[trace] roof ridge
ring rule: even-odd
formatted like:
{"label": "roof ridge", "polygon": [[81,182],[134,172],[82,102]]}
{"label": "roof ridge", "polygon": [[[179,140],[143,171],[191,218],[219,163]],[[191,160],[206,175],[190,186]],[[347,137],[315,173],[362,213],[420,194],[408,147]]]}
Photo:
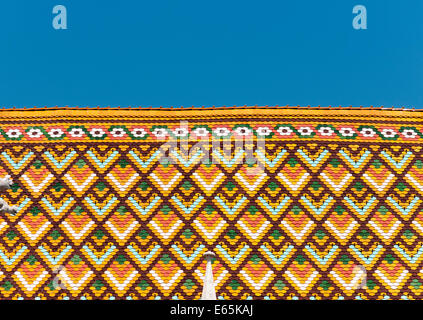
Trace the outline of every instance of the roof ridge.
{"label": "roof ridge", "polygon": [[156,107],[150,106],[146,107],[140,106],[131,106],[123,107],[119,106],[115,107],[107,106],[104,107],[100,106],[91,107],[87,106],[82,107],[78,106],[65,106],[61,107],[57,106],[47,107],[48,106],[38,107],[39,106],[18,108],[14,106],[10,108],[4,107],[0,107],[0,111],[32,111],[55,110],[98,110],[102,109],[107,110],[181,110],[207,110],[214,109],[218,110],[233,109],[303,109],[310,110],[308,109],[323,110],[373,110],[400,111],[423,112],[423,109],[399,107],[387,107],[381,106],[377,107],[371,106],[367,107],[363,106],[356,107],[350,106],[345,107],[339,106],[320,106],[322,105],[314,106],[299,106],[301,105],[293,106],[288,105],[280,106],[279,105],[271,106],[267,105],[263,106],[256,105],[252,106],[247,105],[237,106],[216,106],[202,106],[198,107],[192,106],[191,107],[177,106],[164,107],[162,106]]}

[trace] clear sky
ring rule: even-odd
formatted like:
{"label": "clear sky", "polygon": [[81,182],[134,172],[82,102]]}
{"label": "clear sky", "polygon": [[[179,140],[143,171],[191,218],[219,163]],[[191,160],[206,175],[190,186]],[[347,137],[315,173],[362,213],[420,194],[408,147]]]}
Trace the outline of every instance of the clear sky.
{"label": "clear sky", "polygon": [[[419,0],[215,0],[124,0],[116,1],[72,0],[5,0],[0,2],[0,106],[8,107],[39,106],[156,106],[307,105],[423,107],[423,1]],[[354,30],[352,26],[352,8],[358,4],[366,5],[368,13],[368,30]],[[68,15],[68,30],[55,30],[52,26],[52,7],[60,4],[66,6]]]}

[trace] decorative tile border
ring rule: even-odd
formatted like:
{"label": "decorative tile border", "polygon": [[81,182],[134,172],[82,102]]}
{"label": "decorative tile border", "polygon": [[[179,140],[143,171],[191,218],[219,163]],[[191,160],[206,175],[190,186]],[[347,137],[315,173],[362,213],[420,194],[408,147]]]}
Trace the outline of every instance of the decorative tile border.
{"label": "decorative tile border", "polygon": [[162,141],[168,139],[188,139],[192,140],[242,138],[255,137],[264,139],[279,140],[302,139],[328,139],[352,141],[399,141],[418,142],[423,141],[423,129],[415,126],[356,125],[322,124],[301,124],[295,125],[287,123],[282,123],[275,125],[270,125],[263,123],[253,127],[248,124],[225,124],[212,126],[206,125],[185,126],[173,125],[156,125],[152,126],[142,125],[84,125],[22,126],[6,125],[0,128],[0,135],[7,141],[50,141],[73,140],[77,141],[132,140],[144,140],[148,139]]}

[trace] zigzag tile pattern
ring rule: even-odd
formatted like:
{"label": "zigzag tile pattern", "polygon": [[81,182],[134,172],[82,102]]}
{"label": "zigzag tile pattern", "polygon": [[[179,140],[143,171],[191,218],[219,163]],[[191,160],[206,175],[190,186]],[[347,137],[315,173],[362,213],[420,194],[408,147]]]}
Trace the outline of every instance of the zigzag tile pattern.
{"label": "zigzag tile pattern", "polygon": [[[253,118],[247,110],[236,118],[228,112],[214,113],[163,111],[150,116],[150,111],[106,111],[90,115],[81,111],[27,112],[28,118],[13,118],[13,112],[8,112],[0,121],[4,133],[47,124],[60,129],[86,127],[94,134],[96,127],[140,126],[150,133],[159,128],[174,132],[181,125],[169,116],[176,114],[188,122],[190,132],[202,126],[210,133],[218,127],[242,128],[230,143],[232,150],[213,148],[210,143],[196,149],[197,139],[188,139],[169,152],[169,161],[163,161],[163,141],[135,139],[127,136],[117,141],[111,137],[96,141],[51,140],[37,142],[26,136],[19,140],[0,140],[0,176],[10,175],[16,183],[1,195],[7,202],[19,206],[18,215],[3,214],[0,218],[0,299],[200,299],[205,268],[204,253],[212,249],[216,254],[213,267],[215,285],[219,299],[421,299],[423,295],[423,146],[419,138],[399,142],[379,137],[357,141],[333,139],[319,134],[314,123],[312,131],[317,134],[305,138],[285,136],[278,131],[262,148],[247,143],[236,149],[235,140],[250,130],[252,135],[286,122],[300,133],[312,121],[339,133],[344,123],[356,122],[356,128],[373,121],[380,131],[402,127],[422,130],[421,115],[402,112],[358,113],[352,120],[339,111],[316,112],[295,110],[291,116],[280,112],[256,111]],[[246,158],[251,151],[256,161],[252,162]],[[359,131],[348,126],[358,137]],[[204,161],[208,151],[211,161]]]}

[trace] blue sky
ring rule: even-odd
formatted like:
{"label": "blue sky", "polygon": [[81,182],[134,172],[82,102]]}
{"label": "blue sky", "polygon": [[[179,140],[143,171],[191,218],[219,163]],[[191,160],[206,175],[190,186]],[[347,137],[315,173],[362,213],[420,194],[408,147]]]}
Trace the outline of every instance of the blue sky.
{"label": "blue sky", "polygon": [[[58,0],[16,1],[8,0],[0,3],[0,34],[1,38],[0,63],[0,106],[8,107],[39,106],[160,106],[303,105],[316,105],[423,107],[423,0],[310,0],[306,1],[260,0],[222,0],[204,1],[192,0],[129,1]],[[357,31],[352,28],[352,8],[358,4],[366,5],[368,13],[368,30]],[[68,30],[54,30],[52,26],[52,8],[59,4],[66,5],[68,13]]]}

